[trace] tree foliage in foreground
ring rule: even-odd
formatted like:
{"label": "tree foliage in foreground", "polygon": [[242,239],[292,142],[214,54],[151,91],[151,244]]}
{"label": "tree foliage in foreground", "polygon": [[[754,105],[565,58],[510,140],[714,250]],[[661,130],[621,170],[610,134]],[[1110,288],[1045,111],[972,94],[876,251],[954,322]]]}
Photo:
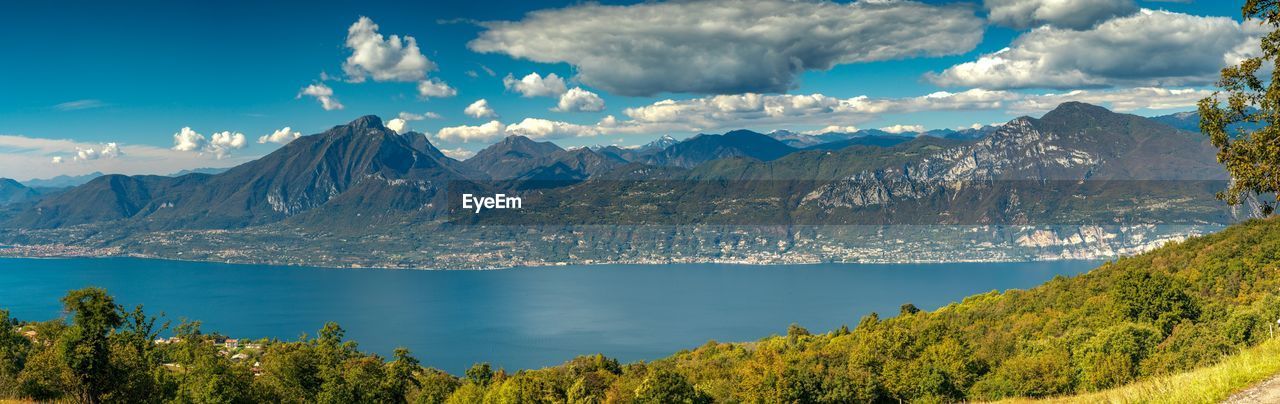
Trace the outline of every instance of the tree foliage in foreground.
{"label": "tree foliage in foreground", "polygon": [[581,356],[559,366],[511,373],[482,363],[457,376],[423,366],[407,351],[399,348],[390,359],[362,352],[335,323],[295,341],[260,341],[261,347],[233,350],[218,342],[226,337],[202,332],[199,322],[184,322],[172,328],[170,343],[154,342],[165,328],[140,310],[120,308],[106,291],[94,288],[72,291],[62,300],[67,317],[45,322],[20,323],[0,310],[0,397],[97,403],[124,402],[236,403],[240,402],[337,403],[513,403],[898,402],[937,402],[1062,395],[1108,388],[1146,378],[1208,365],[1228,354],[1268,338],[1268,327],[1280,314],[1280,218],[1252,221],[1135,257],[1122,259],[1076,277],[1059,277],[1034,289],[980,294],[930,312],[905,304],[896,317],[865,316],[854,325],[819,334],[793,324],[785,334],[745,343],[711,343],[655,361],[624,364],[600,355]]}
{"label": "tree foliage in foreground", "polygon": [[[1242,12],[1246,24],[1259,23],[1274,29],[1262,38],[1259,56],[1247,58],[1236,65],[1223,69],[1219,83],[1225,93],[1225,101],[1219,98],[1224,95],[1220,92],[1199,101],[1198,109],[1201,117],[1200,128],[1219,150],[1217,157],[1231,175],[1233,182],[1219,197],[1234,205],[1255,194],[1280,196],[1280,77],[1275,75],[1280,59],[1280,29],[1280,0],[1247,0]],[[1264,214],[1270,214],[1275,210],[1277,200],[1260,201]]]}

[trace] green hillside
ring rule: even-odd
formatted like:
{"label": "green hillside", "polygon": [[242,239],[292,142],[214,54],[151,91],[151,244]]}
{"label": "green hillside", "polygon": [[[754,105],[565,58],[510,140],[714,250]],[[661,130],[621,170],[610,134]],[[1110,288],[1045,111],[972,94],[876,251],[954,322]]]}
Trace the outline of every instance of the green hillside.
{"label": "green hillside", "polygon": [[[1271,338],[1260,344],[1225,358],[1215,365],[1199,368],[1186,372],[1152,378],[1111,389],[1074,395],[1041,399],[1019,398],[999,401],[1006,404],[1035,403],[1157,403],[1206,404],[1219,403],[1244,390],[1253,390],[1255,386],[1280,373],[1280,361],[1275,360],[1280,356],[1280,339]],[[1264,386],[1258,390],[1269,391]]]}
{"label": "green hillside", "polygon": [[[41,399],[107,397],[109,401],[153,397],[179,401],[390,402],[751,402],[946,402],[1024,397],[1049,397],[1096,391],[1212,365],[1228,355],[1261,343],[1268,335],[1268,324],[1280,317],[1280,220],[1252,220],[1217,233],[1107,264],[1077,277],[1055,279],[1034,289],[977,295],[930,313],[907,304],[891,319],[870,315],[837,331],[815,334],[795,325],[784,335],[743,343],[711,343],[648,363],[623,364],[600,356],[582,356],[557,367],[509,372],[478,365],[460,377],[422,367],[404,351],[391,361],[359,352],[336,325],[327,326],[316,337],[294,342],[266,341],[259,349],[220,352],[212,337],[190,324],[176,328],[180,342],[154,345],[154,329],[141,314],[116,307],[102,290],[73,291],[64,301],[73,322],[15,323],[0,328],[0,393],[13,397]],[[234,351],[248,356],[237,361],[228,358]]]}

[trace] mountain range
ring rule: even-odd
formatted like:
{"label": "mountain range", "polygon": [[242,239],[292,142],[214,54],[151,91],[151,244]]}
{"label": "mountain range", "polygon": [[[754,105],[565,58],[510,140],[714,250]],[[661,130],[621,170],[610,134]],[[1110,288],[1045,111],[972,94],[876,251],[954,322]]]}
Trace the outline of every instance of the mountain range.
{"label": "mountain range", "polygon": [[[372,115],[298,139],[261,158],[216,174],[192,173],[174,177],[105,175],[63,192],[40,196],[1,182],[0,243],[88,245],[176,255],[174,237],[185,237],[188,245],[218,243],[252,262],[252,249],[285,248],[280,242],[297,236],[318,246],[329,240],[326,253],[303,253],[305,246],[290,246],[301,258],[367,260],[391,250],[438,260],[574,260],[594,245],[591,256],[604,261],[671,248],[676,233],[639,234],[633,226],[765,226],[759,238],[794,246],[816,242],[796,226],[917,224],[1025,226],[1043,224],[1109,225],[1218,224],[1240,219],[1239,213],[1222,207],[1211,195],[1226,177],[1205,137],[1150,119],[1080,103],[1065,103],[1040,118],[1020,117],[1002,125],[959,131],[935,131],[903,135],[872,131],[850,134],[801,135],[787,132],[764,134],[744,130],[698,135],[678,142],[670,137],[640,148],[601,147],[569,149],[519,136],[508,137],[461,161],[447,157],[421,133],[397,134]],[[460,208],[459,193],[509,193],[523,197],[526,209],[470,214]],[[698,230],[690,259],[731,248],[753,249],[722,232]],[[486,243],[522,243],[549,225],[543,246],[523,246],[524,255],[476,247]],[[574,226],[606,226],[600,235],[587,237]],[[1128,245],[1151,240],[1115,240]],[[407,265],[432,265],[405,258]],[[459,238],[467,229],[483,232]]]}
{"label": "mountain range", "polygon": [[34,199],[38,197],[38,192],[14,180],[5,178],[0,178],[0,205],[6,205],[23,202]]}

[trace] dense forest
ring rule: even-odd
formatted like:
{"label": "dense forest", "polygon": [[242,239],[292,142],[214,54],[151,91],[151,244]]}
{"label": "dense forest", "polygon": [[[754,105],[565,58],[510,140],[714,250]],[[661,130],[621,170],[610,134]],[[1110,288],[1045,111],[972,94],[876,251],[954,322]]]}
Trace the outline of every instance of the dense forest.
{"label": "dense forest", "polygon": [[66,317],[43,322],[20,322],[0,310],[0,397],[96,402],[558,402],[581,403],[614,402],[946,402],[1013,397],[1044,397],[1107,388],[1140,379],[1208,365],[1241,348],[1261,342],[1280,313],[1280,220],[1253,220],[1222,231],[1107,264],[1080,276],[1060,277],[1035,288],[977,295],[928,313],[906,303],[894,317],[865,316],[851,326],[816,334],[794,324],[785,334],[739,344],[714,342],[655,361],[626,364],[598,355],[581,356],[556,367],[510,372],[479,363],[460,376],[425,367],[406,350],[397,350],[391,359],[361,352],[337,324],[328,324],[314,336],[292,341],[263,340],[244,342],[201,331],[198,321],[169,326],[135,308],[120,307],[104,289],[73,290],[63,298]]}

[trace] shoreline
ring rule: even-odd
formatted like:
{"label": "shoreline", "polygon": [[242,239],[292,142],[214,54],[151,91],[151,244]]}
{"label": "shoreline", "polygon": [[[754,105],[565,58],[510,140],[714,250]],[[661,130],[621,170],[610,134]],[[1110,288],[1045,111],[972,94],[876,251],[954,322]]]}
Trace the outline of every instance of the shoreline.
{"label": "shoreline", "polygon": [[301,264],[279,263],[264,261],[228,261],[178,258],[132,253],[112,255],[33,255],[7,254],[4,250],[0,250],[0,259],[45,259],[49,260],[72,259],[131,259],[252,266],[263,266],[336,270],[356,269],[410,271],[491,271],[533,269],[553,269],[571,267],[590,267],[616,265],[647,266],[682,265],[730,265],[754,267],[799,266],[832,264],[843,265],[933,265],[989,263],[1000,264],[1049,262],[1107,262],[1126,257],[1120,256],[1085,258],[1063,257],[1019,260],[995,258],[990,259],[930,260],[913,260],[891,261],[885,260],[861,261],[746,262],[742,260],[708,260],[655,262],[646,260],[631,260],[580,262],[557,262],[540,265],[525,265],[491,266],[444,268],[371,266],[335,266],[319,264]]}

